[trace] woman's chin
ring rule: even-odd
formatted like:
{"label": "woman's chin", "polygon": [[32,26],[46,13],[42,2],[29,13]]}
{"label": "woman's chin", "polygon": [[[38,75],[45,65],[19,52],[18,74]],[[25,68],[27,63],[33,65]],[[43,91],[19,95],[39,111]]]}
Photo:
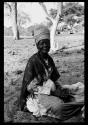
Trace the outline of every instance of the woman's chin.
{"label": "woman's chin", "polygon": [[48,54],[49,51],[44,51],[41,53]]}
{"label": "woman's chin", "polygon": [[48,53],[50,51],[48,50],[42,50],[43,53]]}

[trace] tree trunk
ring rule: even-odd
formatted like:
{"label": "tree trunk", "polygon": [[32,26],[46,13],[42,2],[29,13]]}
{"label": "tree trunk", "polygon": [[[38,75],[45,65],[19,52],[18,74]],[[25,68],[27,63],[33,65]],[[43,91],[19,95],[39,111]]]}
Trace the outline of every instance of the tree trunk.
{"label": "tree trunk", "polygon": [[58,50],[58,41],[55,41],[55,35],[58,23],[60,16],[62,12],[63,2],[59,2],[57,6],[59,6],[56,8],[58,8],[57,13],[57,17],[56,17],[54,21],[53,19],[53,24],[50,29],[50,35],[51,47],[51,51],[55,51]]}
{"label": "tree trunk", "polygon": [[20,39],[19,38],[19,33],[17,23],[17,3],[16,2],[12,2],[11,6],[12,10],[11,17],[12,15],[12,24],[13,38],[16,40]]}
{"label": "tree trunk", "polygon": [[55,43],[55,34],[57,26],[58,21],[56,19],[53,23],[53,25],[51,27],[50,31],[50,35],[51,47],[51,51],[56,51],[58,49],[58,45],[56,41]]}
{"label": "tree trunk", "polygon": [[52,25],[50,29],[50,38],[51,46],[51,50],[49,51],[54,51],[58,50],[58,44],[59,43],[55,42],[55,34],[58,23],[60,16],[62,12],[62,10],[63,2],[58,2],[57,5],[57,15],[55,19],[51,18],[51,17],[48,13],[45,5],[41,2],[40,3],[40,4],[48,17],[51,21],[52,23]]}

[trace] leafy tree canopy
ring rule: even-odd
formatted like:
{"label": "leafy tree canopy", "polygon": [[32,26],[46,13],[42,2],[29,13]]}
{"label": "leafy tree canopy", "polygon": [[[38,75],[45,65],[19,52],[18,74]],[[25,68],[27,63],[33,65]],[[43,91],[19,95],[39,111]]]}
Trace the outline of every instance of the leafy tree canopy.
{"label": "leafy tree canopy", "polygon": [[[68,17],[69,18],[72,17],[73,14],[73,16],[76,15],[76,16],[81,16],[81,15],[84,15],[84,6],[81,5],[76,2],[68,2],[63,6],[62,16],[64,19]],[[57,11],[56,9],[52,9],[50,10],[50,14],[54,18],[56,17]],[[70,16],[71,15],[71,16]]]}

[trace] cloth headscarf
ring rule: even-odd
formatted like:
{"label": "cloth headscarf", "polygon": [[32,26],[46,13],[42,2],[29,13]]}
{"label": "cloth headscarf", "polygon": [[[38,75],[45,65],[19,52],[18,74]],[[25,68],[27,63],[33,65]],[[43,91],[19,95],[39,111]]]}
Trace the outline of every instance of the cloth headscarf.
{"label": "cloth headscarf", "polygon": [[49,39],[50,41],[50,33],[49,29],[45,26],[39,26],[34,29],[34,34],[35,42],[37,45],[39,41],[43,39]]}

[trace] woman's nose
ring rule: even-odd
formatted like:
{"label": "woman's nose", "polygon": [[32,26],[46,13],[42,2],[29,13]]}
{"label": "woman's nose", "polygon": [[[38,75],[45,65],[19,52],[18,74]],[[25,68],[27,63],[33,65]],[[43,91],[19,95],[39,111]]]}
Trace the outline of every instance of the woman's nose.
{"label": "woman's nose", "polygon": [[47,43],[42,44],[45,46],[47,46]]}

